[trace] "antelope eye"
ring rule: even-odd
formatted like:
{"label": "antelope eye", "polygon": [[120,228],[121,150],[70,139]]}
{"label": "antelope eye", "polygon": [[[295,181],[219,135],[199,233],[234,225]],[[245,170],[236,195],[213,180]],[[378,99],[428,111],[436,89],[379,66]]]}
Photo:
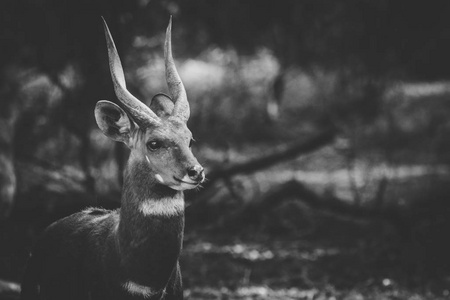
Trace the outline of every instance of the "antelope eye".
{"label": "antelope eye", "polygon": [[161,148],[162,146],[162,142],[155,140],[153,141],[151,141],[147,143],[147,148],[152,151],[154,151]]}

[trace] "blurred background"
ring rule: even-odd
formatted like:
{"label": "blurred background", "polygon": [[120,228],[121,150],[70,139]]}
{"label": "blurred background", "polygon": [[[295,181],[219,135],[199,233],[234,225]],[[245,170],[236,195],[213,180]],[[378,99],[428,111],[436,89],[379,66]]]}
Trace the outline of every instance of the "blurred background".
{"label": "blurred background", "polygon": [[0,4],[0,299],[15,299],[27,256],[37,236],[53,221],[89,206],[120,207],[121,176],[128,153],[124,146],[106,139],[95,124],[93,110],[98,99],[115,100],[107,63],[107,55],[100,15],[108,22],[123,62],[129,90],[147,104],[156,92],[168,92],[164,78],[163,39],[169,16],[173,14],[173,46],[176,63],[187,90],[192,113],[188,124],[195,137],[194,153],[206,168],[208,180],[200,190],[187,193],[185,244],[181,261],[187,298],[194,299],[445,299],[450,297],[450,7],[448,0],[376,0],[246,0],[177,0],[3,0]]}

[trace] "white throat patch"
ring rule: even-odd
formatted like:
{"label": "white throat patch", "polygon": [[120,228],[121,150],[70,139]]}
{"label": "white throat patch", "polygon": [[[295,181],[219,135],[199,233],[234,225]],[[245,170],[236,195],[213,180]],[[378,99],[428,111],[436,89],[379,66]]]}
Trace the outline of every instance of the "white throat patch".
{"label": "white throat patch", "polygon": [[154,295],[159,293],[161,291],[157,291],[151,288],[146,286],[140,285],[132,281],[128,281],[123,284],[123,286],[130,294],[135,295],[139,295],[145,298],[149,298]]}
{"label": "white throat patch", "polygon": [[180,197],[174,199],[172,198],[168,198],[156,200],[151,199],[145,200],[140,204],[140,210],[144,215],[163,216],[169,217],[180,214],[184,211],[184,199]]}

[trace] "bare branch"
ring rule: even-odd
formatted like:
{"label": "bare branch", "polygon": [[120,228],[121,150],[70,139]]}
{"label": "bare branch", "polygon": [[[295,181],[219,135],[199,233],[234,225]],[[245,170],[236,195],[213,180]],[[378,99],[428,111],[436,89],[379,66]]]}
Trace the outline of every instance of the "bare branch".
{"label": "bare branch", "polygon": [[261,157],[255,158],[245,162],[232,164],[209,171],[208,181],[204,185],[205,189],[212,185],[218,180],[227,178],[239,174],[249,174],[259,170],[264,169],[286,160],[292,159],[302,154],[306,154],[316,150],[332,142],[335,135],[335,131],[328,130],[306,140],[303,140],[292,145],[288,145],[282,146],[272,152]]}

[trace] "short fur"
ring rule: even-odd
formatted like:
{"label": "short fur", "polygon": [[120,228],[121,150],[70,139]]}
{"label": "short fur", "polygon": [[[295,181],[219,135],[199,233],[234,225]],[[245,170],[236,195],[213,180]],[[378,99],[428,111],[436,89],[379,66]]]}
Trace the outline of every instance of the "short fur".
{"label": "short fur", "polygon": [[[184,205],[183,190],[194,188],[204,180],[204,171],[190,150],[191,133],[186,125],[189,112],[187,98],[169,51],[165,51],[169,69],[166,76],[173,99],[160,93],[154,97],[151,107],[147,107],[126,90],[123,70],[110,32],[104,22],[111,72],[116,93],[124,108],[105,100],[97,102],[95,113],[97,124],[104,134],[113,140],[125,143],[131,151],[125,173],[120,210],[113,211],[92,208],[69,216],[50,225],[38,242],[29,261],[23,282],[21,296],[23,300],[59,300],[63,299],[84,300],[146,299],[157,300],[183,299],[182,280],[178,259],[181,252],[184,228]],[[170,47],[170,27],[169,23],[165,45]]]}
{"label": "short fur", "polygon": [[[147,216],[139,212],[137,205],[144,199],[152,199],[152,201],[179,201],[183,196],[182,192],[172,190],[161,185],[153,191],[146,189],[150,179],[143,176],[144,180],[134,181],[133,174],[139,171],[139,165],[133,170],[127,169],[124,184],[122,206],[119,210],[111,211],[100,209],[89,209],[72,215],[56,222],[49,226],[37,244],[29,262],[22,290],[22,299],[78,299],[182,299],[182,284],[178,258],[181,251],[184,226],[184,211],[171,215],[162,215]],[[130,281],[155,291],[153,295],[132,293],[125,286]],[[145,193],[136,196],[136,191]]]}

